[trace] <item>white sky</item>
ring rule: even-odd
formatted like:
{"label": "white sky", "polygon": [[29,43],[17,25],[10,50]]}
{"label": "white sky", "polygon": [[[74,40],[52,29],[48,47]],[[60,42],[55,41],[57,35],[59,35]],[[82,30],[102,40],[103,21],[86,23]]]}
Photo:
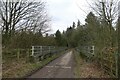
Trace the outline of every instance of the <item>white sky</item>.
{"label": "white sky", "polygon": [[[88,4],[87,4],[86,0],[46,0],[47,4],[47,7],[48,13],[51,19],[51,27],[52,31],[49,33],[55,33],[57,29],[58,31],[58,28],[61,32],[71,25],[72,25],[73,21],[76,22],[77,22],[78,18],[82,24],[86,23],[84,21],[85,19],[87,14],[85,14],[90,12],[89,8],[90,9]],[[91,0],[87,0],[89,1]]]}

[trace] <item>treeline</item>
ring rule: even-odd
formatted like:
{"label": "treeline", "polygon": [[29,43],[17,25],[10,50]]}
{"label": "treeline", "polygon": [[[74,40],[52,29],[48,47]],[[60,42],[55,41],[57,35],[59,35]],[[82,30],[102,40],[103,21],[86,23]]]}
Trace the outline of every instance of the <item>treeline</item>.
{"label": "treeline", "polygon": [[99,49],[105,47],[116,47],[117,45],[117,33],[118,29],[117,28],[117,24],[113,26],[110,27],[108,23],[107,25],[104,21],[100,21],[100,19],[96,16],[94,16],[96,15],[92,13],[94,12],[90,12],[87,16],[85,20],[85,25],[80,24],[80,23],[79,19],[77,23],[73,22],[72,26],[68,27],[66,31],[65,32],[64,30],[62,34],[59,30],[56,32],[56,38],[58,45],[62,45],[61,46],[65,45],[69,47],[87,46],[92,45],[99,47]]}
{"label": "treeline", "polygon": [[50,27],[49,25],[50,19],[47,13],[46,7],[46,3],[40,0],[39,2],[30,1],[26,0],[27,1],[21,0],[15,1],[7,0],[5,1],[0,1],[0,24],[2,31],[2,44],[3,48],[21,48],[29,48],[33,45],[56,45],[56,43],[53,35],[48,36],[47,32],[50,31]]}
{"label": "treeline", "polygon": [[[91,9],[92,7],[93,11],[94,12],[89,12],[91,13],[87,14],[85,21],[85,24],[84,25],[80,23],[79,19],[77,23],[73,22],[73,24],[69,27],[68,27],[66,31],[63,31],[63,33],[60,33],[59,29],[56,33],[56,37],[59,37],[57,38],[56,38],[58,43],[60,44],[58,45],[65,45],[70,47],[87,46],[93,45],[100,50],[104,48],[105,47],[117,47],[118,45],[118,40],[117,42],[118,34],[118,24],[119,26],[118,17],[118,4],[117,6],[118,1],[117,0],[107,1],[109,2],[101,0],[102,1],[99,1],[94,2],[95,4],[95,6],[93,6],[87,2],[89,5]],[[63,44],[61,43],[64,42]]]}
{"label": "treeline", "polygon": [[[117,12],[114,12],[112,11],[116,9],[117,5],[113,5],[114,1],[108,2],[103,2],[105,1],[99,2],[98,0],[98,6],[94,8],[94,12],[96,11],[95,9],[98,9],[95,15],[93,12],[91,12],[86,16],[85,23],[84,25],[80,23],[79,19],[78,22],[73,22],[73,23],[69,28],[68,26],[67,30],[62,32],[62,34],[58,29],[55,34],[51,35],[45,34],[50,30],[49,25],[49,23],[50,19],[47,14],[45,6],[45,2],[41,1],[37,2],[24,2],[24,0],[21,0],[17,2],[10,2],[9,0],[5,2],[4,1],[0,1],[0,21],[2,28],[2,43],[3,47],[10,48],[29,48],[33,45],[47,45],[60,46],[75,47],[87,45],[94,45],[100,48],[111,46],[112,47],[117,46],[117,36],[118,28],[117,30],[118,25],[117,17],[115,17],[115,16]],[[116,22],[117,24],[114,24],[113,26],[113,22]]]}

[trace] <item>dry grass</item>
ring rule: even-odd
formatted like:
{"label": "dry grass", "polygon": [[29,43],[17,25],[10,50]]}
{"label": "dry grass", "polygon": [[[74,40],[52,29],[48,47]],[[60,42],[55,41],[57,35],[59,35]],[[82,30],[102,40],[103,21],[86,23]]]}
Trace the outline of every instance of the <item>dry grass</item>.
{"label": "dry grass", "polygon": [[96,63],[90,62],[86,62],[84,58],[83,60],[82,56],[81,58],[78,52],[74,52],[75,58],[76,63],[75,74],[77,78],[110,78],[110,76],[103,71]]}
{"label": "dry grass", "polygon": [[24,62],[27,61],[23,59],[18,61],[17,60],[7,61],[7,62],[3,64],[2,75],[3,78],[19,78],[24,76],[32,72],[32,71],[45,65],[54,59],[58,57],[63,54],[65,53],[63,52],[61,53],[58,54],[60,55],[53,55],[53,56],[46,59],[40,62],[33,63],[27,62],[28,63]]}

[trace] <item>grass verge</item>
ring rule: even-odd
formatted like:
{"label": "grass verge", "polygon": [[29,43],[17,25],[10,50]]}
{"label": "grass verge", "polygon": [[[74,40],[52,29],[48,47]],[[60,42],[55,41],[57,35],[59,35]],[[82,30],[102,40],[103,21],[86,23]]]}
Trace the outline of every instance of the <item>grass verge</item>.
{"label": "grass verge", "polygon": [[99,67],[97,63],[90,61],[86,61],[86,59],[76,51],[74,51],[75,60],[76,64],[75,71],[74,69],[75,73],[75,77],[78,78],[110,78],[110,76],[106,73],[105,73],[103,69]]}
{"label": "grass verge", "polygon": [[26,77],[33,73],[47,64],[57,58],[64,54],[66,51],[63,51],[63,52],[55,54],[52,56],[46,59],[45,59],[42,61],[34,63],[30,63],[30,62],[27,63],[23,60],[18,62],[18,61],[13,62],[16,64],[10,66],[13,66],[5,71],[1,71],[3,72],[2,77],[5,78],[21,78]]}
{"label": "grass verge", "polygon": [[81,64],[82,61],[78,52],[74,50],[75,63],[75,67],[74,71],[75,75],[75,78],[80,78],[80,68],[79,68]]}

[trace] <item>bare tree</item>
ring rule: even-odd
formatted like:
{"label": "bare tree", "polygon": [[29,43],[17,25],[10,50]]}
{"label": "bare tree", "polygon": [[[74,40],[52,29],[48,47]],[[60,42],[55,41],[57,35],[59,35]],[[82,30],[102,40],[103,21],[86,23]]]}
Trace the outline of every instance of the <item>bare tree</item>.
{"label": "bare tree", "polygon": [[119,1],[117,0],[98,0],[94,1],[95,6],[93,6],[87,1],[89,0],[86,0],[86,1],[93,10],[100,18],[102,20],[106,20],[104,21],[108,23],[106,24],[113,24],[114,20],[116,21],[118,19],[116,19],[118,16],[118,5],[117,5]]}
{"label": "bare tree", "polygon": [[3,34],[10,35],[14,34],[15,30],[22,30],[20,29],[24,30],[22,29],[26,30],[28,29],[35,32],[40,30],[44,31],[48,30],[48,25],[47,27],[45,26],[48,22],[49,20],[47,16],[47,14],[45,10],[45,2],[42,2],[41,0],[38,2],[31,2],[22,0],[18,0],[18,2],[11,2],[11,0],[8,0],[4,1],[0,0],[0,18],[2,29]]}
{"label": "bare tree", "polygon": [[112,34],[114,30],[114,26],[117,20],[118,16],[118,0],[98,0],[94,1],[95,6],[91,5],[88,1],[89,0],[86,0],[86,1],[93,10],[98,16],[101,22],[101,26],[102,24],[105,28],[106,26],[106,30],[107,28],[110,35],[109,38],[111,47],[113,45],[112,40]]}

